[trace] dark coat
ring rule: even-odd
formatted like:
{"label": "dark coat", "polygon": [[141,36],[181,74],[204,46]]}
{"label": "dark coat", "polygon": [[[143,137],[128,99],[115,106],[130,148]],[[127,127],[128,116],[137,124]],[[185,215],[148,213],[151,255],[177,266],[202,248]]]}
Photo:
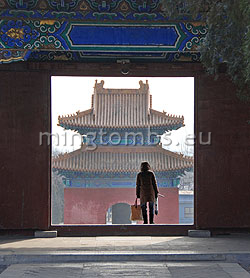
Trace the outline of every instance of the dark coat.
{"label": "dark coat", "polygon": [[158,190],[156,179],[154,173],[151,171],[148,171],[144,172],[140,172],[137,174],[136,183],[136,192],[137,198],[140,198],[140,203],[142,204],[148,202],[155,202],[155,198],[157,197],[159,191]]}

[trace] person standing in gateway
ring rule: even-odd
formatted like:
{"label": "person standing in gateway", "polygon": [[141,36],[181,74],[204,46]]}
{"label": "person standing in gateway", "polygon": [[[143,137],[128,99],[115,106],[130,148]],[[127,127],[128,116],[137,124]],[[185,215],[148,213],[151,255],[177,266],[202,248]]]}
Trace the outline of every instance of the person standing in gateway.
{"label": "person standing in gateway", "polygon": [[142,162],[141,165],[141,171],[137,174],[136,183],[136,194],[137,198],[140,198],[140,204],[141,206],[144,223],[144,224],[148,224],[147,207],[147,203],[149,203],[149,216],[150,224],[154,224],[154,204],[158,196],[158,192],[159,192],[154,172],[150,170],[150,166],[148,162]]}

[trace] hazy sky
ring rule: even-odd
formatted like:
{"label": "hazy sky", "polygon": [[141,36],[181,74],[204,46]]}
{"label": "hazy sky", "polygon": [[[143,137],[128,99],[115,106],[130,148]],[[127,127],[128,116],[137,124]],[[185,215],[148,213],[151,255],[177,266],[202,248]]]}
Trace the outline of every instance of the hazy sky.
{"label": "hazy sky", "polygon": [[[58,119],[58,115],[62,115],[74,113],[79,110],[83,111],[91,108],[91,97],[96,78],[99,82],[104,79],[104,88],[139,88],[139,82],[141,79],[144,83],[147,79],[149,83],[150,92],[152,96],[152,108],[161,111],[166,111],[167,113],[184,116],[185,127],[180,128],[178,131],[172,132],[170,137],[173,143],[169,146],[166,146],[165,143],[170,141],[162,141],[164,147],[170,150],[178,152],[192,152],[192,147],[188,147],[184,144],[186,135],[194,133],[194,78],[190,77],[159,78],[157,77],[148,78],[126,77],[56,77],[52,77],[51,87],[52,101],[52,134],[59,133],[59,144],[56,148],[62,151],[71,151],[80,148],[80,141],[76,139],[72,147],[71,132],[67,132],[67,144],[65,147],[65,138],[61,136],[65,132],[62,128],[57,126]],[[52,142],[57,145],[57,140],[53,139]]]}

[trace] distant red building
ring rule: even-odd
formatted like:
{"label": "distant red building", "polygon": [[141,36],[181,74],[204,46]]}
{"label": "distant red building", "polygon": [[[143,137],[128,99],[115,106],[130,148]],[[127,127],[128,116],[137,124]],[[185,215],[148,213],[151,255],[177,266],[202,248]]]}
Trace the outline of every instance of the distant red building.
{"label": "distant red building", "polygon": [[[64,224],[73,224],[77,223],[86,224],[105,224],[108,210],[113,204],[122,203],[133,204],[135,201],[135,188],[65,188],[64,196],[65,200],[64,219]],[[178,188],[160,188],[161,193],[166,197],[159,199],[159,214],[155,218],[154,222],[157,224],[162,224],[166,223],[171,224],[179,224],[179,203]]]}
{"label": "distant red building", "polygon": [[140,81],[140,89],[107,89],[103,87],[104,81],[95,84],[91,109],[71,115],[59,117],[59,125],[66,129],[74,130],[84,136],[81,149],[55,157],[52,161],[52,168],[57,171],[65,177],[64,206],[64,224],[88,224],[121,223],[124,218],[124,223],[128,223],[128,213],[123,214],[135,200],[135,178],[142,161],[148,161],[155,173],[160,191],[166,197],[159,200],[160,204],[160,214],[156,217],[155,222],[165,224],[175,224],[179,222],[179,215],[178,188],[179,178],[184,172],[193,169],[193,159],[164,149],[160,144],[159,135],[163,135],[165,131],[176,130],[184,125],[184,118],[170,115],[152,109],[152,97],[149,92],[149,85]]}

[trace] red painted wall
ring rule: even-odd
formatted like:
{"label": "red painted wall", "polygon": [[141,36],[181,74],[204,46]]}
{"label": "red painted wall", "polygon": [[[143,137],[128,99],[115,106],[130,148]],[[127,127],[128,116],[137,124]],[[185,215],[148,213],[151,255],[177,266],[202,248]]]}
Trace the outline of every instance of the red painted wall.
{"label": "red painted wall", "polygon": [[[106,213],[109,207],[117,203],[124,203],[133,204],[135,201],[135,188],[65,188],[64,195],[64,220],[65,224],[106,224]],[[165,195],[165,198],[159,198],[159,213],[154,222],[157,224],[179,224],[179,205],[178,188],[160,188],[161,194]]]}

